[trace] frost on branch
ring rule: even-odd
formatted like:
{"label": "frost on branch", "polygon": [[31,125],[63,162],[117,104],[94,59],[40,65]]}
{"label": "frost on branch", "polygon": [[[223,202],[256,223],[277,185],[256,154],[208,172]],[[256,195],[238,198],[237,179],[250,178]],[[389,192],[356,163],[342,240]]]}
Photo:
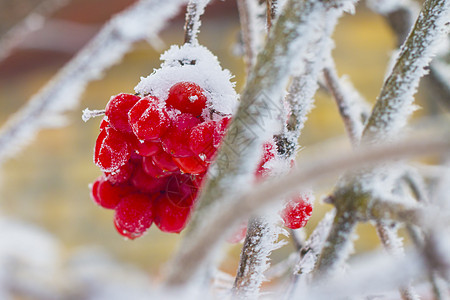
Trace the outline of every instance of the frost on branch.
{"label": "frost on branch", "polygon": [[28,143],[40,129],[60,125],[51,121],[55,119],[59,120],[64,112],[75,107],[80,96],[89,82],[101,77],[103,71],[110,67],[122,58],[134,42],[157,34],[162,28],[168,19],[175,15],[178,8],[184,1],[178,0],[142,0],[116,16],[102,28],[100,32],[66,65],[56,74],[52,80],[30,99],[28,103],[9,119],[0,131],[0,165],[8,158],[13,156],[20,148]]}
{"label": "frost on branch", "polygon": [[[263,143],[271,138],[279,127],[276,118],[266,113],[270,111],[275,112],[279,111],[281,99],[290,76],[300,66],[292,62],[302,62],[307,56],[308,45],[316,39],[315,33],[309,29],[321,23],[324,12],[329,11],[332,17],[341,14],[343,10],[351,8],[353,1],[337,1],[333,2],[303,1],[292,0],[287,2],[270,34],[264,50],[258,56],[256,64],[250,75],[242,94],[239,108],[233,119],[218,155],[210,170],[202,192],[198,201],[198,211],[192,216],[191,232],[195,232],[196,228],[192,226],[210,203],[225,196],[231,201],[240,192],[242,186],[251,186]],[[173,259],[168,279],[170,285],[181,285],[187,282],[191,274],[196,272],[200,262],[190,258],[187,244],[191,243],[188,235],[178,255]],[[195,257],[205,259],[208,255],[204,248],[202,253],[196,253]],[[238,187],[233,190],[229,187]],[[183,272],[179,269],[189,270]]]}
{"label": "frost on branch", "polygon": [[446,0],[438,0],[434,1],[426,1],[412,31],[402,47],[398,58],[391,75],[386,79],[379,97],[366,126],[364,133],[364,141],[385,139],[387,137],[395,135],[405,124],[408,117],[414,109],[412,105],[418,84],[421,77],[426,74],[426,69],[437,49],[440,43],[449,31],[450,25],[448,21],[450,13],[450,1]]}

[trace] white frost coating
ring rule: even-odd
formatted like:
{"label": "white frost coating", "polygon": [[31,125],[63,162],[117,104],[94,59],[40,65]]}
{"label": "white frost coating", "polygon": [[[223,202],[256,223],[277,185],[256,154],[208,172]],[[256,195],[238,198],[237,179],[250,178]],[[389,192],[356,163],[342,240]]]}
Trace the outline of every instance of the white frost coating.
{"label": "white frost coating", "polygon": [[105,114],[105,110],[91,110],[88,108],[87,108],[82,111],[82,119],[85,123],[86,122],[92,118],[99,116],[103,116]]}
{"label": "white frost coating", "polygon": [[414,109],[413,103],[418,84],[421,77],[427,73],[425,68],[429,63],[447,34],[450,28],[450,24],[448,21],[450,17],[450,0],[436,1],[430,0],[424,3],[424,7],[419,16],[414,29],[403,46],[399,56],[391,74],[385,82],[379,98],[364,133],[365,139],[374,141],[383,140],[396,134],[406,123],[407,119]]}
{"label": "white frost coating", "polygon": [[[135,91],[143,95],[150,94],[157,97],[162,100],[166,100],[171,86],[178,82],[186,81],[196,83],[204,89],[211,108],[220,113],[229,115],[233,113],[237,106],[237,95],[234,89],[234,83],[231,82],[232,77],[231,73],[227,70],[222,69],[218,60],[205,46],[185,44],[182,46],[173,45],[171,48],[161,55],[162,64],[160,69],[154,70],[152,74],[145,78],[141,78],[140,83],[135,87]],[[205,118],[211,118],[206,113]],[[194,65],[188,64],[195,61]]]}
{"label": "white frost coating", "polygon": [[190,40],[185,42],[198,45],[197,37],[201,23],[200,17],[203,15],[206,6],[211,0],[190,0],[187,8],[186,17],[189,23],[187,25],[186,31],[186,35],[190,36]]}
{"label": "white frost coating", "polygon": [[326,213],[325,215],[316,227],[313,232],[308,239],[305,244],[306,253],[300,260],[296,265],[294,269],[294,273],[309,274],[313,270],[317,260],[320,252],[323,247],[325,241],[332,225],[335,214],[335,210]]}
{"label": "white frost coating", "polygon": [[135,41],[157,34],[171,16],[175,16],[179,7],[186,1],[182,0],[142,0],[118,15],[105,25],[101,30],[49,83],[33,96],[27,104],[7,121],[0,131],[0,165],[8,158],[17,153],[19,149],[27,144],[39,130],[50,126],[46,120],[59,116],[66,111],[75,107],[81,94],[89,82],[99,78],[102,72],[121,59]]}
{"label": "white frost coating", "polygon": [[367,5],[373,10],[381,14],[386,15],[397,10],[404,8],[410,9],[418,12],[419,10],[418,6],[415,2],[408,0],[370,0],[366,1]]}
{"label": "white frost coating", "polygon": [[270,266],[270,259],[269,257],[272,252],[286,244],[284,240],[279,241],[279,235],[282,234],[287,235],[287,232],[278,225],[280,217],[276,214],[271,213],[257,218],[259,219],[256,223],[258,227],[258,234],[246,237],[250,239],[246,254],[250,256],[245,268],[246,268],[242,277],[242,281],[237,292],[238,298],[251,299],[258,299],[260,285],[266,280],[264,273]]}
{"label": "white frost coating", "polygon": [[368,102],[363,98],[355,88],[351,82],[348,76],[344,76],[340,78],[341,89],[343,93],[349,101],[348,102],[347,111],[346,111],[349,116],[352,116],[352,120],[354,120],[352,128],[353,134],[354,136],[361,137],[364,128],[362,120],[362,115],[367,115],[370,111],[370,106]]}

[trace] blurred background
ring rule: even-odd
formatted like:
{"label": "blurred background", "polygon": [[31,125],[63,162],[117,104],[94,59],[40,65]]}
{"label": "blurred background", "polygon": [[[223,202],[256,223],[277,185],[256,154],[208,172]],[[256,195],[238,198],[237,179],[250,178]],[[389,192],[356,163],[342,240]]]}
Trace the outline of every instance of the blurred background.
{"label": "blurred background", "polygon": [[[110,254],[113,259],[138,267],[157,279],[165,263],[171,255],[182,235],[162,233],[153,226],[145,236],[133,241],[124,240],[115,230],[112,223],[112,212],[96,206],[90,198],[88,184],[101,174],[92,161],[93,147],[98,133],[99,119],[92,119],[85,124],[81,119],[81,112],[84,108],[103,109],[111,96],[123,92],[132,93],[141,76],[146,76],[160,66],[159,55],[172,44],[182,44],[183,38],[184,14],[179,14],[163,31],[160,37],[164,45],[157,50],[145,42],[137,43],[121,62],[105,72],[103,78],[90,83],[83,94],[79,107],[67,114],[68,125],[60,128],[41,131],[30,145],[18,152],[16,156],[3,165],[0,175],[0,216],[25,222],[31,226],[41,228],[58,241],[62,257],[69,257],[88,246]],[[13,114],[88,42],[111,16],[135,2],[131,0],[72,0],[51,14],[40,30],[29,33],[0,63],[0,127]],[[345,15],[341,20],[334,35],[336,46],[333,52],[339,75],[347,74],[363,96],[373,103],[383,82],[384,74],[391,53],[395,48],[396,40],[384,19],[359,4],[355,15]],[[243,61],[239,53],[239,28],[237,8],[234,1],[215,1],[205,10],[199,41],[217,55],[223,67],[229,69],[235,76],[238,92],[242,88],[245,78]],[[321,90],[316,97],[316,107],[311,114],[299,142],[307,152],[310,146],[329,138],[336,138],[342,147],[349,147],[335,103],[326,92]],[[35,0],[0,0],[0,37],[31,12],[43,1]],[[360,238],[356,243],[356,251],[364,251],[378,247],[377,237],[371,226],[361,225],[358,232]],[[239,257],[240,245],[229,245],[222,264],[223,270],[234,276]],[[316,201],[316,208],[306,230],[311,230],[329,206]],[[276,251],[272,257],[275,262],[288,255],[294,249],[289,245]],[[329,191],[325,190],[315,192],[318,200]],[[430,109],[427,104],[421,102],[419,94],[419,103],[422,107],[422,112]]]}

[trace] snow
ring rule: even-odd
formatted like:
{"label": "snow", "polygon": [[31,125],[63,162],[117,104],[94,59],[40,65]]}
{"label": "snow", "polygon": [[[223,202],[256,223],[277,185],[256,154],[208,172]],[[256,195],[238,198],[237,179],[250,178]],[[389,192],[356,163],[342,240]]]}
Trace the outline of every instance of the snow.
{"label": "snow", "polygon": [[[215,111],[221,114],[232,115],[236,109],[237,105],[237,95],[234,89],[234,84],[231,80],[233,76],[228,70],[222,68],[217,58],[206,47],[199,45],[185,44],[181,46],[174,45],[161,56],[162,63],[160,68],[153,71],[153,73],[142,79],[135,88],[136,92],[143,95],[150,94],[164,101],[167,99],[170,87],[176,83],[185,81],[190,82],[194,82],[204,89],[208,101],[208,105]],[[207,119],[211,118],[209,114],[205,111],[203,116]]]}

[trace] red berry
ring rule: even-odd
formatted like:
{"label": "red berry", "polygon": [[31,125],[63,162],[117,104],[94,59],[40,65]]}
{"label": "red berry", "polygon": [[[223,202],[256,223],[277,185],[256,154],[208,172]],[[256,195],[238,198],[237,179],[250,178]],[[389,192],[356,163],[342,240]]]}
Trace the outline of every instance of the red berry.
{"label": "red berry", "polygon": [[129,161],[117,170],[113,172],[105,172],[106,179],[111,183],[114,184],[119,184],[127,182],[130,178],[133,172],[135,167],[134,163],[131,160]]}
{"label": "red berry", "polygon": [[189,140],[191,129],[195,126],[201,121],[189,114],[184,113],[182,114],[176,115],[172,121],[172,125],[167,131],[162,140],[163,149],[169,154],[175,157],[186,157],[194,155],[189,146]]}
{"label": "red berry", "polygon": [[133,147],[136,153],[142,156],[152,156],[163,150],[162,149],[161,146],[159,142],[149,141],[141,141],[136,138],[135,138],[132,144]]}
{"label": "red berry", "polygon": [[176,205],[168,199],[167,195],[162,195],[157,202],[155,210],[155,216],[154,220],[155,224],[161,231],[165,232],[174,233],[178,233],[182,231],[186,225],[190,212],[190,207],[181,207]]}
{"label": "red berry", "polygon": [[131,148],[127,141],[126,136],[110,127],[105,127],[100,133],[97,139],[94,152],[94,163],[99,166],[102,171],[107,172],[112,172],[118,169],[126,163],[129,159],[131,155]]}
{"label": "red berry", "polygon": [[223,117],[223,118],[219,120],[216,124],[213,137],[213,146],[218,149],[225,135],[229,124],[231,120],[231,117]]}
{"label": "red berry", "polygon": [[168,107],[172,107],[179,110],[183,113],[189,113],[195,116],[195,117],[199,117],[206,106],[207,98],[204,94],[204,90],[198,85],[194,83],[190,82],[179,82],[172,86],[169,91],[168,99],[166,100],[166,104]]}
{"label": "red berry", "polygon": [[153,156],[153,161],[155,165],[162,169],[162,170],[170,172],[175,172],[179,171],[177,164],[176,164],[171,156],[165,152],[161,152]]}
{"label": "red berry", "polygon": [[108,118],[110,125],[115,129],[122,132],[128,133],[132,132],[131,128],[128,122],[128,113],[131,108],[140,100],[140,97],[135,95],[122,93],[112,97],[107,104],[105,114]]}
{"label": "red berry", "polygon": [[145,172],[141,166],[138,166],[135,171],[131,180],[132,185],[142,192],[147,193],[159,193],[165,191],[167,184],[168,179],[166,177],[162,178],[155,178],[149,175]]}
{"label": "red berry", "polygon": [[115,209],[114,220],[114,224],[118,232],[122,235],[130,239],[134,239],[144,234],[147,229],[152,225],[154,215],[153,211],[154,201],[156,197],[143,194],[136,193],[125,197],[124,197]]}
{"label": "red berry", "polygon": [[112,185],[108,180],[104,180],[99,183],[97,190],[98,199],[97,204],[104,208],[109,209],[114,209],[118,204],[122,198],[136,191],[131,186],[123,185]]}
{"label": "red berry", "polygon": [[267,174],[266,173],[265,164],[275,158],[276,154],[276,146],[271,142],[267,142],[263,144],[263,152],[261,160],[258,166],[257,173],[258,176],[263,177]]}
{"label": "red berry", "polygon": [[134,105],[128,113],[128,120],[133,132],[139,140],[152,140],[159,139],[164,133],[170,125],[170,120],[167,114],[159,105],[157,98],[148,96],[148,97],[142,99]]}
{"label": "red berry", "polygon": [[173,159],[182,172],[191,174],[195,175],[203,173],[207,170],[207,164],[198,157],[196,156],[191,156],[189,157],[174,157]]}
{"label": "red berry", "polygon": [[155,164],[152,157],[144,157],[142,164],[142,167],[145,172],[146,173],[151,176],[155,178],[158,178],[167,176],[171,174],[171,172],[166,172],[156,165]]}
{"label": "red berry", "polygon": [[99,176],[93,183],[90,187],[91,190],[90,193],[92,200],[98,204],[101,202],[101,201],[98,194],[98,188],[101,182],[106,180],[104,176]]}
{"label": "red berry", "polygon": [[100,125],[99,130],[100,128],[100,131],[106,127],[109,127],[110,125],[107,119],[107,118],[104,117],[101,122]]}
{"label": "red berry", "polygon": [[191,130],[189,143],[190,149],[204,161],[210,162],[216,153],[216,149],[213,145],[213,139],[215,131],[215,127],[217,126],[218,122],[214,121],[208,121],[200,124],[196,126]]}
{"label": "red berry", "polygon": [[177,174],[171,176],[168,181],[166,193],[168,199],[174,204],[181,207],[191,207],[195,200],[198,192],[198,188],[194,182],[192,176],[185,174]]}
{"label": "red berry", "polygon": [[281,216],[283,220],[285,226],[291,229],[297,229],[305,226],[312,214],[312,203],[306,198],[300,196],[293,199],[289,201],[281,212]]}

